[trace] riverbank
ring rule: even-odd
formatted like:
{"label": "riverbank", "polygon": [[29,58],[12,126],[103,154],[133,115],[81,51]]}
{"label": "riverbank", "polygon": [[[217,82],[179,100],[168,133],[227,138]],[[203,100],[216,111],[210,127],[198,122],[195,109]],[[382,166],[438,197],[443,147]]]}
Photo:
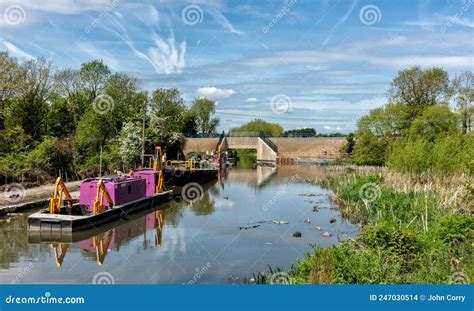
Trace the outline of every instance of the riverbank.
{"label": "riverbank", "polygon": [[[46,206],[45,205],[53,195],[55,184],[49,184],[32,188],[25,188],[20,184],[9,184],[0,195],[0,216],[9,213],[14,213],[34,208]],[[67,188],[70,190],[73,199],[78,199],[79,195],[79,189],[81,181],[75,181],[66,183]]]}
{"label": "riverbank", "polygon": [[472,283],[474,275],[472,248],[474,244],[472,211],[474,199],[474,191],[471,179],[467,176],[459,176],[447,178],[435,178],[419,176],[412,177],[389,173],[382,175],[346,175],[338,177],[328,177],[323,180],[323,185],[334,190],[334,199],[339,203],[342,217],[362,224],[362,231],[358,237],[328,248],[314,246],[314,252],[307,253],[304,258],[293,265],[288,274],[291,283],[340,284],[383,284],[430,283],[434,284],[455,283]]}

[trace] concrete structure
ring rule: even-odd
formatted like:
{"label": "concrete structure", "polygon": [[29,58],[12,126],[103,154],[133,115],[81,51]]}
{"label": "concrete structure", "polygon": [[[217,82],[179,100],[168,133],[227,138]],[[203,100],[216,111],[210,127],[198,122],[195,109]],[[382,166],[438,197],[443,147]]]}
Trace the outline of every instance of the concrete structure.
{"label": "concrete structure", "polygon": [[[221,143],[221,150],[224,151],[228,149],[257,149],[257,161],[284,164],[293,164],[300,161],[311,160],[317,162],[324,162],[334,160],[342,156],[340,150],[345,144],[347,140],[343,137],[327,138],[323,137],[301,138],[285,138],[281,137],[264,139],[257,137],[225,137]],[[191,153],[202,153],[215,150],[220,138],[188,138],[184,150],[185,155]]]}

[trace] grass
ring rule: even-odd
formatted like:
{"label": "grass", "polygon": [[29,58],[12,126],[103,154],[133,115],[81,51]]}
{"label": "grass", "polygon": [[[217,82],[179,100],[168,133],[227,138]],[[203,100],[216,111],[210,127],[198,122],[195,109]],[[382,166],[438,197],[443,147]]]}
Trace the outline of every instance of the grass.
{"label": "grass", "polygon": [[445,178],[438,178],[431,176],[402,176],[388,172],[381,175],[377,174],[369,175],[354,174],[326,178],[322,183],[334,190],[335,198],[339,203],[343,217],[362,224],[361,234],[354,240],[348,240],[328,248],[313,246],[314,252],[309,253],[295,263],[289,272],[293,283],[336,284],[402,284],[425,283],[441,284],[446,283],[471,283],[474,278],[474,263],[472,251],[474,244],[474,221],[472,216],[474,193],[469,176],[460,176]]}

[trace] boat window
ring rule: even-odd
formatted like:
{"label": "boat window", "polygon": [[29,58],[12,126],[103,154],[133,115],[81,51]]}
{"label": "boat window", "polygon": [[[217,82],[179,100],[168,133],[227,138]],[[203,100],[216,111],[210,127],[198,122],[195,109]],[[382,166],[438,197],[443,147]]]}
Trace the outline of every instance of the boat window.
{"label": "boat window", "polygon": [[128,188],[128,194],[131,194],[132,190],[131,185],[129,185]]}

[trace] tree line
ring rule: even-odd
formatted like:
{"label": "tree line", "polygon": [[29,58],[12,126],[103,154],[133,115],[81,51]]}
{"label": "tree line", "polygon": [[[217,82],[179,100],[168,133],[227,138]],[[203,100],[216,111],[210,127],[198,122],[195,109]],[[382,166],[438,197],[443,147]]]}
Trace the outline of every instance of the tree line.
{"label": "tree line", "polygon": [[0,52],[0,182],[4,183],[13,181],[36,182],[40,183],[60,174],[72,178],[81,178],[98,175],[101,163],[103,172],[128,169],[140,163],[141,154],[142,128],[145,124],[145,153],[151,153],[155,145],[162,145],[172,156],[176,156],[184,139],[183,133],[191,135],[202,134],[206,135],[215,132],[220,120],[214,117],[215,103],[208,98],[196,98],[188,107],[177,89],[158,88],[151,92],[140,90],[138,81],[135,77],[122,73],[114,73],[100,60],[94,60],[81,65],[79,69],[56,69],[51,62],[44,59],[36,59],[20,61],[12,57],[6,52]]}
{"label": "tree line", "polygon": [[433,68],[423,69],[417,66],[402,71],[395,77],[391,83],[389,91],[389,100],[387,104],[371,111],[369,115],[365,116],[358,120],[356,131],[348,136],[348,143],[344,149],[356,164],[373,165],[387,165],[403,172],[416,173],[428,172],[441,173],[474,173],[474,136],[472,129],[474,110],[473,106],[474,94],[474,76],[472,71],[465,71],[457,75],[451,81],[447,72],[440,68]]}

